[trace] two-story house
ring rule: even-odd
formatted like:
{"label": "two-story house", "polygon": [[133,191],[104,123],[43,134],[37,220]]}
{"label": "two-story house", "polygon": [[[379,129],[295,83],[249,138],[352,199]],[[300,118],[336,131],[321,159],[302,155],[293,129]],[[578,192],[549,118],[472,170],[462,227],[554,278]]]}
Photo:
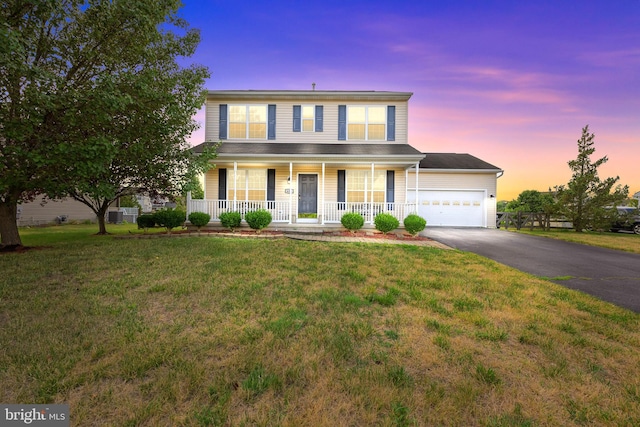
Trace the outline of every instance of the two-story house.
{"label": "two-story house", "polygon": [[[214,223],[224,211],[246,211],[263,208],[272,212],[273,224],[339,226],[342,215],[347,212],[359,212],[364,215],[366,224],[372,224],[375,213],[388,212],[402,221],[409,213],[429,212],[423,208],[431,182],[420,175],[432,172],[424,161],[426,155],[408,144],[408,102],[413,93],[401,92],[354,91],[264,91],[250,90],[228,91],[209,91],[206,102],[205,142],[193,148],[197,154],[204,146],[221,142],[217,152],[216,167],[206,173],[204,182],[205,200],[188,200],[188,211],[210,212]],[[474,207],[473,201],[448,201],[446,206]],[[483,225],[489,227],[487,208],[483,202]],[[487,198],[495,186],[484,190],[481,197]],[[495,182],[497,168],[493,167],[490,174]]]}

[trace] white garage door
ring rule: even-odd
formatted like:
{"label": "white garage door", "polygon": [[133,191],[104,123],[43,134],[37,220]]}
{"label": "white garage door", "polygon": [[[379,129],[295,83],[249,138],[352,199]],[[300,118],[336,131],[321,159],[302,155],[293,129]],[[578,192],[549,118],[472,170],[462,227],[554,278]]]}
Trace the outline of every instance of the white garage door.
{"label": "white garage door", "polygon": [[434,190],[421,190],[419,193],[418,214],[427,220],[427,226],[452,226],[485,227],[485,207],[484,203],[485,191],[456,191]]}

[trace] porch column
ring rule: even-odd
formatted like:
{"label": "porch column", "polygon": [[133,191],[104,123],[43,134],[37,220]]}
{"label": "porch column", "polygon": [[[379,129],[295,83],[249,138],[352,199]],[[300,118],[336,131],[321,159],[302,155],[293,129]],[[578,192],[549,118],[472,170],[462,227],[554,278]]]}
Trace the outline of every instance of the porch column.
{"label": "porch column", "polygon": [[293,169],[292,166],[292,162],[290,162],[289,165],[289,178],[288,182],[289,188],[289,224],[293,224],[292,223],[293,205],[291,204],[293,203],[292,196],[293,196],[292,191],[292,182],[293,178],[292,173]]}
{"label": "porch column", "polygon": [[372,161],[371,166],[371,182],[370,187],[371,185],[370,196],[369,219],[370,223],[374,224],[373,223],[373,206],[374,200],[373,202],[374,196],[374,164]]}
{"label": "porch column", "polygon": [[234,161],[234,184],[233,182],[234,188],[234,195],[233,210],[236,211],[237,211],[237,168],[237,163],[238,162]]}
{"label": "porch column", "polygon": [[186,217],[188,218],[191,212],[191,202],[192,198],[191,191],[188,191],[186,197]]}
{"label": "porch column", "polygon": [[416,163],[415,183],[415,212],[417,215],[418,210],[419,194],[418,188],[419,184],[419,163],[420,162]]}
{"label": "porch column", "polygon": [[322,183],[321,204],[321,224],[324,224],[325,214],[325,164],[323,161],[322,166]]}

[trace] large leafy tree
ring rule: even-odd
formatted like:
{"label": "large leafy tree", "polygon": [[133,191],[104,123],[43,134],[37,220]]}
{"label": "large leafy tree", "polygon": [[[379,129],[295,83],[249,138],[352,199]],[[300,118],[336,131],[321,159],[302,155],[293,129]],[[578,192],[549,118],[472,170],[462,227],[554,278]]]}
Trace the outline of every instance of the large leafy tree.
{"label": "large leafy tree", "polygon": [[38,193],[56,197],[67,195],[93,202],[96,213],[104,212],[104,204],[120,195],[128,194],[132,189],[171,190],[179,186],[184,177],[196,173],[206,161],[192,162],[184,138],[196,127],[191,117],[203,101],[203,83],[208,71],[201,67],[180,68],[176,58],[192,55],[200,36],[177,16],[180,0],[7,0],[0,6],[0,232],[2,246],[20,246],[21,242],[16,223],[17,204],[34,198]]}
{"label": "large leafy tree", "polygon": [[519,211],[526,212],[540,212],[549,213],[553,210],[554,202],[554,197],[549,193],[542,193],[536,190],[525,190],[519,194],[517,198],[507,203],[506,208],[505,206],[506,211],[515,212]]}
{"label": "large leafy tree", "polygon": [[607,226],[611,216],[611,209],[607,209],[620,203],[628,197],[628,187],[617,184],[620,177],[611,177],[601,180],[598,175],[598,168],[609,160],[606,156],[595,161],[590,160],[595,150],[595,135],[589,132],[588,125],[582,129],[581,138],[577,141],[578,149],[577,159],[567,162],[572,172],[572,177],[568,184],[555,187],[559,211],[572,221],[575,231],[580,232],[586,229],[599,229]]}

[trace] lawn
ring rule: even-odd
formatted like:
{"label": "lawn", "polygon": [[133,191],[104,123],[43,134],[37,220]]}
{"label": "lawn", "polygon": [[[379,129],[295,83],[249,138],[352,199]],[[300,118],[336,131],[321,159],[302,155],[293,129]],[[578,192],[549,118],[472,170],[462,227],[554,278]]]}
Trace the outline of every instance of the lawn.
{"label": "lawn", "polygon": [[563,240],[576,243],[602,247],[636,253],[640,254],[640,235],[629,233],[620,232],[616,233],[610,232],[587,232],[577,233],[573,230],[553,230],[549,231],[537,230],[528,230],[522,229],[518,232],[522,233]]}
{"label": "lawn", "polygon": [[[69,403],[72,425],[165,426],[346,426],[477,425],[486,426],[581,425],[640,425],[640,315],[468,253],[414,246],[209,237],[130,239],[90,236],[95,230],[84,225],[23,230],[24,244],[44,247],[0,257],[0,403]],[[122,225],[111,229],[127,235],[131,228]]]}

